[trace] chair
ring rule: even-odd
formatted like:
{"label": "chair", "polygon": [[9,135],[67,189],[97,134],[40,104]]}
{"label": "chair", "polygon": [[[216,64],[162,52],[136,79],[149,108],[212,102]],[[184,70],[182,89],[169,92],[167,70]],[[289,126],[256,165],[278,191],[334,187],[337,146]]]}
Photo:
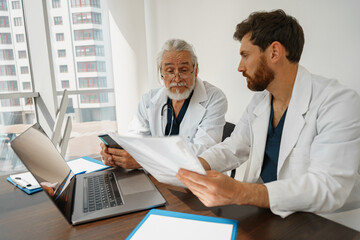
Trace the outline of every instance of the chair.
{"label": "chair", "polygon": [[[225,126],[224,124],[223,132],[222,141],[223,141],[228,137],[230,136],[233,131],[235,127],[235,124],[228,122],[226,122]],[[234,170],[231,170],[231,175],[229,175],[233,178],[234,178],[236,173],[236,169],[232,169]]]}

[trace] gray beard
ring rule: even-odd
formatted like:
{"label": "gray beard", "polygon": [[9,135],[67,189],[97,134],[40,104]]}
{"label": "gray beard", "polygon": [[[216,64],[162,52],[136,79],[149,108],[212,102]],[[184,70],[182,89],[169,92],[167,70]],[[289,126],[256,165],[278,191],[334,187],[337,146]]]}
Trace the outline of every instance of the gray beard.
{"label": "gray beard", "polygon": [[[174,84],[172,84],[168,87],[170,88],[166,88],[166,92],[168,97],[173,100],[179,101],[187,99],[189,97],[195,86],[196,79],[194,77],[194,80],[192,86],[189,87],[191,88],[187,88],[183,93],[179,93],[179,89],[176,90],[176,93],[171,92],[170,89],[173,86],[177,86]],[[184,85],[179,85],[182,86]]]}

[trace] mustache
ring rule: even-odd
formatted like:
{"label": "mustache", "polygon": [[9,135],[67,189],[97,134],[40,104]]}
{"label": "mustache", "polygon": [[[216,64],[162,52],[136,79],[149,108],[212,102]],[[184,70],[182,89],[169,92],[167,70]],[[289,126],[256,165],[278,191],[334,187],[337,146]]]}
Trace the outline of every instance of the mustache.
{"label": "mustache", "polygon": [[251,77],[245,72],[243,72],[242,75],[247,78],[251,79]]}
{"label": "mustache", "polygon": [[183,86],[187,88],[187,84],[184,82],[178,82],[180,83],[172,82],[174,83],[170,83],[169,88],[174,87],[179,87]]}

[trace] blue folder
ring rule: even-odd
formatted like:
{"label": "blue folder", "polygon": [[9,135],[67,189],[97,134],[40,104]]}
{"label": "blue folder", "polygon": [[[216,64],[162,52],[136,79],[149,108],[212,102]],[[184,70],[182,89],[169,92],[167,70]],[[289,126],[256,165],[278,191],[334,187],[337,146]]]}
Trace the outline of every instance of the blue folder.
{"label": "blue folder", "polygon": [[136,232],[148,218],[149,216],[153,214],[155,215],[159,215],[171,217],[188,219],[202,221],[227,224],[233,225],[231,240],[236,240],[238,222],[237,220],[214,217],[198,215],[185,213],[169,211],[165,210],[153,209],[148,212],[148,213],[137,226],[126,239],[126,240],[130,240]]}

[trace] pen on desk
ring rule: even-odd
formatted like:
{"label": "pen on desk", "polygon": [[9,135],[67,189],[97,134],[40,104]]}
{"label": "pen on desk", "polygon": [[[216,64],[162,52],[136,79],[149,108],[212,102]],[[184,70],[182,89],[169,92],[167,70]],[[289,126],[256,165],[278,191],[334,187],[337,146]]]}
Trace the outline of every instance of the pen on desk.
{"label": "pen on desk", "polygon": [[[14,182],[15,180],[15,183],[24,188],[33,186],[28,182],[20,177],[15,177]],[[20,182],[20,181],[24,182],[26,183],[25,185]],[[19,181],[16,180],[21,180]]]}

